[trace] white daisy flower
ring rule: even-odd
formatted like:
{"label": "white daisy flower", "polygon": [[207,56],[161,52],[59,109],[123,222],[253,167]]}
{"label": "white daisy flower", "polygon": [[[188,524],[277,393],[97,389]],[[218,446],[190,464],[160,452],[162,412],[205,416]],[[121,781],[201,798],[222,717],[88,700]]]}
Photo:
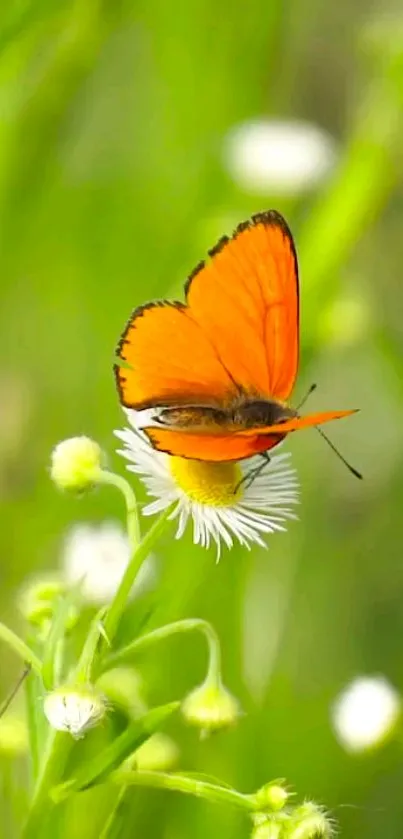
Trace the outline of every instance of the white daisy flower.
{"label": "white daisy flower", "polygon": [[154,515],[172,506],[171,519],[177,519],[176,539],[181,538],[190,519],[193,524],[193,542],[207,548],[214,542],[219,556],[222,542],[230,549],[235,539],[248,548],[254,543],[265,546],[262,535],[283,530],[286,520],[296,518],[291,508],[298,502],[298,483],[295,471],[289,464],[289,453],[273,454],[270,461],[250,485],[241,479],[262,463],[260,457],[253,457],[245,461],[219,463],[194,460],[171,456],[154,450],[138,426],[138,417],[135,411],[127,410],[126,415],[133,428],[114,432],[124,444],[124,448],[118,452],[129,461],[128,469],[141,477],[153,501],[144,507],[143,515]]}
{"label": "white daisy flower", "polygon": [[274,192],[280,195],[296,195],[312,189],[328,177],[333,168],[337,158],[335,142],[325,131],[313,124],[300,120],[278,120],[261,118],[245,122],[233,127],[226,138],[224,148],[224,159],[225,165],[234,181],[244,190],[265,195]]}
{"label": "white daisy flower", "polygon": [[[69,585],[81,583],[81,593],[89,603],[100,604],[107,602],[114,596],[129,562],[131,552],[128,537],[120,525],[112,521],[106,521],[98,525],[80,524],[73,526],[66,535],[62,557],[64,576]],[[133,590],[134,597],[152,585],[155,578],[155,563],[153,557],[149,557],[139,571]]]}
{"label": "white daisy flower", "polygon": [[357,678],[350,683],[339,695],[333,704],[331,711],[331,717],[334,730],[339,741],[346,750],[352,752],[358,752],[377,747],[393,732],[401,711],[401,698],[396,689],[382,676],[367,676]]}

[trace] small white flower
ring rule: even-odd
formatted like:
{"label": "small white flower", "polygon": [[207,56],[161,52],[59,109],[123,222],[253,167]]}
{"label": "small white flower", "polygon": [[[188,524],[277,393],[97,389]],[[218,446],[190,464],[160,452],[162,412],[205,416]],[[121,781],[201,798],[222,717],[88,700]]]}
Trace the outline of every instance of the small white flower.
{"label": "small white flower", "polygon": [[333,167],[336,158],[335,143],[327,133],[315,125],[304,121],[292,120],[287,121],[264,119],[256,119],[236,126],[232,129],[226,139],[224,150],[225,164],[235,182],[244,190],[264,195],[274,192],[281,195],[295,195],[310,189],[326,178]]}
{"label": "small white flower", "polygon": [[67,732],[76,738],[82,737],[88,729],[97,725],[105,715],[107,708],[105,697],[99,692],[92,688],[82,687],[61,687],[48,694],[44,700],[44,712],[50,724],[54,729]]}
{"label": "small white flower", "polygon": [[331,710],[331,716],[333,725],[337,738],[347,751],[356,752],[376,747],[392,732],[400,713],[401,707],[401,699],[395,688],[382,676],[359,677],[348,685],[335,700]]}
{"label": "small white flower", "polygon": [[[98,525],[79,524],[74,526],[67,534],[65,541],[62,557],[65,578],[68,584],[73,584],[81,583],[81,591],[85,599],[94,604],[102,604],[111,599],[115,593],[126,569],[130,558],[130,545],[126,534],[118,523],[111,521],[106,521]],[[149,557],[139,571],[133,590],[134,596],[150,586],[153,582],[155,574],[155,568],[153,558]]]}
{"label": "small white flower", "polygon": [[235,539],[248,548],[254,543],[265,546],[262,535],[284,530],[284,521],[296,517],[291,508],[298,502],[298,484],[295,471],[289,465],[289,453],[271,455],[270,461],[251,484],[242,481],[257,465],[261,465],[261,457],[255,457],[239,462],[214,463],[169,456],[153,449],[145,436],[137,426],[138,418],[135,411],[127,410],[126,415],[133,428],[115,432],[126,447],[118,452],[130,462],[128,469],[141,476],[149,496],[155,499],[143,509],[143,515],[151,515],[172,507],[170,518],[178,521],[176,538],[181,538],[190,519],[193,523],[193,542],[207,548],[214,542],[219,556],[222,542],[230,549]]}

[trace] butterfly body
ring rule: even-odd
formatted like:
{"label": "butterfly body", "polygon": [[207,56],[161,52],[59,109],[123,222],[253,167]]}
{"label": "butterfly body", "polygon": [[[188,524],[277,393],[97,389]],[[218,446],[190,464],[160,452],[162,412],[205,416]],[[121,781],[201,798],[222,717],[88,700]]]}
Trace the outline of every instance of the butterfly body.
{"label": "butterfly body", "polygon": [[292,236],[285,221],[276,211],[270,210],[240,224],[231,238],[225,237],[209,252],[210,261],[200,263],[190,276],[185,286],[186,303],[159,301],[147,304],[134,311],[118,345],[119,361],[114,368],[121,404],[136,411],[156,408],[152,423],[144,428],[153,447],[174,455],[199,460],[228,461],[245,458],[268,450],[279,443],[289,432],[345,416],[352,411],[329,411],[302,417],[287,404],[296,379],[299,355],[299,294],[297,259]]}
{"label": "butterfly body", "polygon": [[283,404],[273,400],[257,399],[246,399],[236,400],[226,408],[215,408],[208,406],[182,406],[164,408],[153,418],[154,422],[184,431],[203,433],[211,433],[211,431],[227,433],[268,426],[296,416],[296,412]]}

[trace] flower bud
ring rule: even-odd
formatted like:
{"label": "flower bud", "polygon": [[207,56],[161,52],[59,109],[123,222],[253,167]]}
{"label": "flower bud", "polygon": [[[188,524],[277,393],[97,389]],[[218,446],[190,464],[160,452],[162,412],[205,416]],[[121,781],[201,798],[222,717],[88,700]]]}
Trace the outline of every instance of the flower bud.
{"label": "flower bud", "polygon": [[205,734],[228,727],[236,723],[241,713],[238,701],[223,685],[220,680],[217,684],[206,681],[191,692],[182,703],[182,714],[187,722],[202,729]]}
{"label": "flower bud", "polygon": [[102,674],[96,683],[98,688],[102,694],[107,697],[108,702],[128,716],[132,718],[136,718],[141,714],[145,713],[147,708],[143,691],[143,684],[140,674],[133,667],[115,667]]}
{"label": "flower bud", "polygon": [[[53,617],[54,611],[59,598],[65,593],[65,584],[55,575],[47,578],[38,578],[30,581],[22,590],[19,605],[21,612],[26,620],[34,626],[40,628],[45,632],[48,630],[49,624]],[[78,615],[78,610],[75,604],[71,603],[66,616],[66,629],[71,630],[77,621]]]}
{"label": "flower bud", "polygon": [[70,687],[64,686],[53,691],[44,698],[44,712],[51,726],[56,730],[68,732],[75,738],[83,737],[87,730],[95,726],[104,718],[107,708],[107,702],[102,693],[90,686]]}
{"label": "flower bud", "polygon": [[251,839],[283,839],[285,836],[285,826],[288,821],[288,816],[282,813],[280,814],[267,815],[263,813],[257,813],[253,816],[254,828],[251,835]]}
{"label": "flower bud", "polygon": [[179,750],[177,745],[174,740],[163,732],[156,732],[143,743],[136,751],[133,756],[134,765],[137,770],[144,771],[167,771],[171,770],[178,760],[179,754]]}
{"label": "flower bud", "polygon": [[55,446],[52,454],[50,474],[52,479],[60,489],[82,491],[90,488],[97,482],[101,469],[102,453],[98,443],[85,436],[66,439]]}
{"label": "flower bud", "polygon": [[330,839],[334,834],[334,826],[332,821],[321,807],[317,805],[313,802],[307,801],[293,811],[289,824],[287,836],[290,839]]}
{"label": "flower bud", "polygon": [[284,807],[290,796],[290,793],[285,788],[279,780],[265,785],[256,792],[256,801],[260,811],[279,811]]}
{"label": "flower bud", "polygon": [[283,834],[283,825],[277,822],[270,821],[262,824],[255,827],[251,835],[251,839],[282,839]]}

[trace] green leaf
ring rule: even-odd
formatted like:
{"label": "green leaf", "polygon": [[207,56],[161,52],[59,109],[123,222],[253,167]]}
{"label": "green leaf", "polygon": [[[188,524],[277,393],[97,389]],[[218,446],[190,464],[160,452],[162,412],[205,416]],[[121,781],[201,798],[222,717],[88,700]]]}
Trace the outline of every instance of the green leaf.
{"label": "green leaf", "polygon": [[162,724],[179,708],[180,702],[174,702],[154,708],[132,722],[119,737],[110,744],[99,754],[85,763],[79,770],[74,778],[54,788],[51,793],[52,799],[56,802],[62,801],[72,793],[82,791],[101,782],[130,755],[157,730],[161,728]]}
{"label": "green leaf", "polygon": [[66,595],[61,597],[57,603],[48,636],[43,651],[42,677],[46,690],[52,690],[55,686],[57,679],[57,669],[56,662],[59,657],[60,651],[65,634],[70,608],[77,598],[77,594],[78,588],[74,587]]}
{"label": "green leaf", "polygon": [[79,661],[77,665],[74,683],[78,682],[91,683],[92,679],[92,671],[94,664],[100,638],[104,637],[103,622],[106,612],[106,607],[102,607],[95,616],[92,621],[83,647]]}

